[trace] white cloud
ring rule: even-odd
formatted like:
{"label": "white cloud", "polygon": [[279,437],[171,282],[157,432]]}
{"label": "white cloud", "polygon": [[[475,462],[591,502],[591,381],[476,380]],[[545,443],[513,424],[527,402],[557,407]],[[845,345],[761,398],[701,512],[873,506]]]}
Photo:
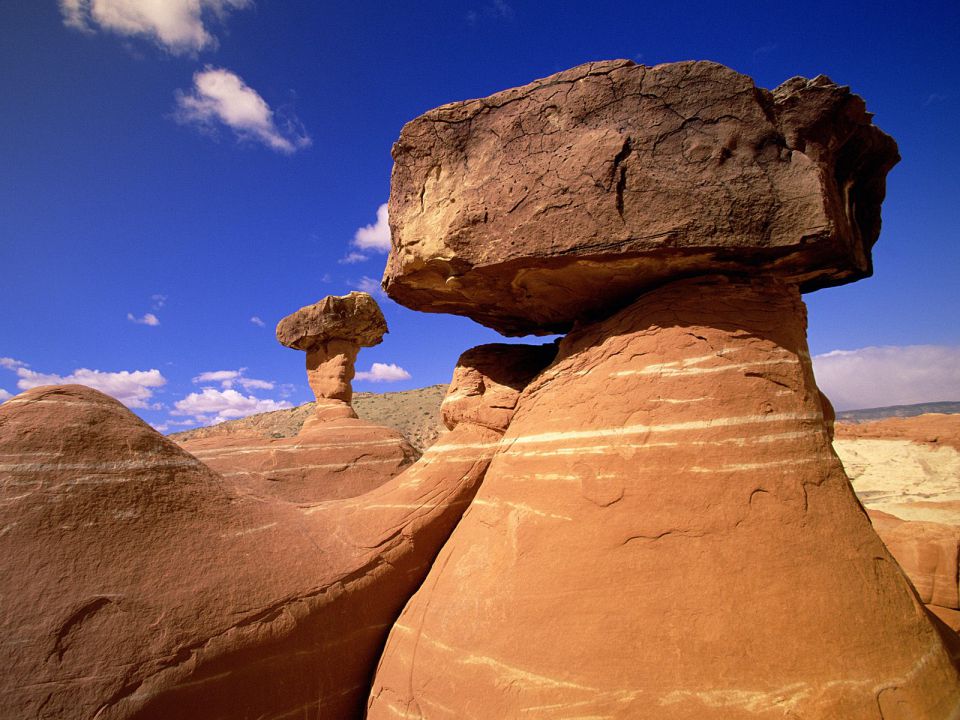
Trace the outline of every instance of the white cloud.
{"label": "white cloud", "polygon": [[362,253],[353,251],[338,261],[339,264],[353,264],[359,262],[366,261],[368,258],[368,256]]}
{"label": "white cloud", "polygon": [[387,364],[374,362],[369,371],[360,371],[355,374],[355,379],[373,382],[393,382],[410,379],[412,377],[409,372],[395,364]]}
{"label": "white cloud", "polygon": [[311,140],[297,120],[291,116],[287,118],[280,118],[257,92],[245,84],[241,78],[230,70],[208,67],[193,75],[194,87],[188,92],[178,91],[176,95],[176,119],[183,124],[194,124],[207,129],[214,129],[219,122],[230,128],[240,140],[255,140],[278,152],[290,154],[311,144]]}
{"label": "white cloud", "polygon": [[249,378],[244,378],[240,377],[237,381],[244,389],[249,390],[259,389],[266,390],[270,390],[274,389],[274,383],[269,381]]}
{"label": "white cloud", "polygon": [[168,296],[161,294],[155,294],[151,296],[152,306],[154,310],[159,310],[163,308],[166,303]]}
{"label": "white cloud", "polygon": [[191,393],[176,403],[171,415],[178,416],[190,416],[198,422],[209,423],[218,423],[247,416],[253,414],[289,408],[293,406],[289,402],[245,396],[233,389],[219,390],[207,387],[202,389],[200,393]]}
{"label": "white cloud", "polygon": [[227,370],[213,371],[204,372],[192,379],[194,383],[212,382],[216,383],[220,383],[226,388],[231,387],[233,383],[240,375],[241,371]]}
{"label": "white cloud", "polygon": [[264,321],[258,316],[255,315],[250,318],[250,322],[259,327],[265,327]]}
{"label": "white cloud", "polygon": [[259,389],[268,390],[274,389],[275,384],[269,381],[245,377],[243,374],[247,368],[241,368],[238,370],[225,370],[204,372],[192,379],[193,383],[219,383],[223,389],[231,389],[234,385],[238,385],[247,390]]}
{"label": "white cloud", "polygon": [[868,347],[850,351],[838,350],[815,356],[813,362],[817,383],[838,410],[858,409],[942,401],[960,401],[960,347],[928,345]]}
{"label": "white cloud", "polygon": [[362,291],[375,296],[384,294],[379,281],[364,275],[360,280],[352,283],[352,286],[358,290]]}
{"label": "white cloud", "polygon": [[156,315],[152,313],[147,313],[141,317],[138,318],[131,313],[127,313],[127,319],[132,322],[139,324],[142,324],[150,326],[158,326],[160,323]]}
{"label": "white cloud", "polygon": [[376,223],[359,228],[355,234],[352,245],[363,250],[373,250],[379,252],[389,252],[391,245],[391,240],[388,215],[388,207],[385,202],[378,207],[376,215]]}
{"label": "white cloud", "polygon": [[7,369],[14,370],[20,367],[26,367],[27,363],[7,357],[0,357],[0,366]]}
{"label": "white cloud", "polygon": [[217,40],[208,30],[203,17],[212,15],[223,21],[229,11],[253,6],[252,0],[58,0],[65,25],[82,31],[91,32],[97,28],[126,36],[143,36],[153,40],[173,54],[192,53],[217,46]]}
{"label": "white cloud", "polygon": [[0,403],[1,403],[10,398],[14,396],[9,392],[4,389],[0,388]]}
{"label": "white cloud", "polygon": [[36,372],[25,367],[18,367],[16,371],[19,378],[17,385],[19,389],[25,390],[44,385],[79,384],[94,388],[115,398],[130,408],[152,408],[149,402],[155,389],[164,386],[167,381],[159,370],[107,372],[82,368],[73,371],[70,375],[64,376]]}

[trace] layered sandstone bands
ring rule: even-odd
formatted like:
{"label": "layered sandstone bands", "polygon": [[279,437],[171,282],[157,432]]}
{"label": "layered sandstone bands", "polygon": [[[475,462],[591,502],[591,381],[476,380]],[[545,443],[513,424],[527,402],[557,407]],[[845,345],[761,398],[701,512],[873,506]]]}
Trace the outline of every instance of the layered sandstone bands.
{"label": "layered sandstone bands", "polygon": [[796,717],[812,718],[945,717],[960,703],[956,672],[932,624],[859,506],[831,446],[807,351],[803,307],[796,290],[772,279],[745,283],[710,279],[673,284],[647,295],[607,320],[571,333],[561,341],[557,361],[528,387],[469,512],[444,547],[432,571],[392,631],[371,695],[368,717],[646,717],[683,718]]}
{"label": "layered sandstone bands", "polygon": [[886,173],[898,160],[895,142],[871,124],[862,99],[824,77],[792,79],[771,92],[756,87],[751,79],[713,62],[686,62],[647,67],[622,60],[587,64],[486,98],[444,105],[406,124],[395,147],[389,210],[393,244],[384,279],[386,292],[399,303],[425,311],[463,314],[509,335],[567,331],[575,321],[593,320],[632,302],[639,292],[674,278],[714,272],[751,272],[762,266],[808,290],[854,280],[871,274],[870,249],[878,236]]}
{"label": "layered sandstone bands", "polygon": [[[129,719],[168,718],[360,718],[374,667],[390,626],[423,577],[476,490],[503,432],[463,419],[414,465],[388,483],[358,497],[296,506],[236,492],[209,468],[148,427],[113,399],[80,385],[32,389],[0,407],[0,555],[6,559],[0,586],[0,656],[10,659],[0,680],[0,703],[5,717]],[[501,384],[489,382],[499,390],[489,398],[478,392],[471,402],[502,406],[507,399]],[[492,355],[508,366],[510,349]],[[525,372],[531,378],[546,360]]]}

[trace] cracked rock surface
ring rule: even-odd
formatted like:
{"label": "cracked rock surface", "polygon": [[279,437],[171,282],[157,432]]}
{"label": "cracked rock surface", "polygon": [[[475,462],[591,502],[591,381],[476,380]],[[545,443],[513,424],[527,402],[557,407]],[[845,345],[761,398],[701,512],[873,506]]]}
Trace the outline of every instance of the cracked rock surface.
{"label": "cracked rock surface", "polygon": [[751,79],[713,62],[685,62],[646,67],[619,60],[587,64],[486,98],[443,105],[406,124],[395,146],[389,209],[393,246],[384,277],[387,293],[398,302],[418,311],[459,313],[508,335],[564,333],[577,321],[596,320],[632,302],[638,292],[679,277],[720,271],[775,274],[809,290],[856,280],[872,273],[870,250],[878,235],[886,173],[899,159],[894,141],[874,126],[861,98],[824,77],[791,79],[772,92],[756,87]]}
{"label": "cracked rock surface", "polygon": [[949,653],[913,589],[872,527],[830,445],[829,413],[815,384],[806,342],[805,311],[797,288],[770,277],[746,281],[707,277],[667,284],[603,321],[579,328],[561,340],[556,361],[527,386],[475,499],[391,631],[371,692],[367,718],[668,718],[674,720],[946,718],[960,706],[960,684]]}

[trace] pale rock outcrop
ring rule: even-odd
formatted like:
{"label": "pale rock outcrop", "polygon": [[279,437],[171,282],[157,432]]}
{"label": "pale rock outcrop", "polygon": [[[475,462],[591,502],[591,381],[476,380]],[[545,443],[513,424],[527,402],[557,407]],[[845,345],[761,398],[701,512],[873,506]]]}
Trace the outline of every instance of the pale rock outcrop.
{"label": "pale rock outcrop", "polygon": [[509,335],[567,331],[574,321],[595,319],[630,303],[640,291],[683,275],[765,268],[809,290],[865,277],[873,271],[869,252],[878,235],[886,172],[899,160],[894,141],[871,124],[862,99],[824,77],[791,79],[772,92],[756,87],[751,79],[713,62],[685,62],[646,67],[621,60],[586,64],[486,98],[444,105],[406,124],[395,146],[389,213],[393,246],[384,278],[385,291],[396,301],[415,309],[462,314]]}
{"label": "pale rock outcrop", "polygon": [[856,424],[839,422],[834,446],[858,495],[868,510],[875,510],[894,515],[902,519],[960,526],[960,415],[929,414],[908,418],[895,418]]}
{"label": "pale rock outcrop", "polygon": [[[297,506],[236,493],[214,472],[145,424],[114,400],[83,386],[55,386],[33,389],[0,405],[0,663],[0,718],[130,720],[209,719],[360,718],[373,671],[390,626],[424,575],[476,490],[502,432],[463,419],[414,465],[385,485],[356,498]],[[493,396],[473,395],[472,404],[502,407],[507,398],[498,382]],[[527,370],[533,377],[543,364]]]}
{"label": "pale rock outcrop", "polygon": [[740,75],[711,63],[683,63],[644,69],[621,61],[591,64],[482,100],[444,106],[407,125],[396,147],[390,210],[394,244],[384,279],[389,294],[415,310],[462,313],[507,333],[573,330],[560,342],[557,360],[525,389],[480,490],[391,632],[369,699],[368,718],[583,718],[938,720],[960,712],[960,681],[945,639],[871,525],[831,447],[832,411],[813,381],[800,292],[869,275],[886,172],[897,160],[895,143],[872,125],[860,99],[825,78],[791,80],[770,94]]}
{"label": "pale rock outcrop", "polygon": [[280,320],[276,333],[280,344],[306,352],[307,377],[317,401],[313,412],[294,438],[266,438],[251,432],[181,441],[180,445],[216,471],[237,490],[260,497],[271,497],[296,502],[313,502],[357,496],[380,486],[412,463],[419,455],[398,431],[359,419],[351,406],[354,365],[359,349],[379,344],[388,327],[376,302],[368,293],[354,292],[342,297],[329,296]]}

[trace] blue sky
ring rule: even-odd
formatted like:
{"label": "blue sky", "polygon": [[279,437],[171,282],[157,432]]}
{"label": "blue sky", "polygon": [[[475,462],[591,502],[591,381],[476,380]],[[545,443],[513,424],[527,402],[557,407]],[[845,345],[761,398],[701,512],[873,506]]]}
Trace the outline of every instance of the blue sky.
{"label": "blue sky", "polygon": [[[897,139],[903,160],[890,174],[873,279],[809,295],[810,341],[821,383],[840,408],[960,398],[960,282],[960,145],[954,141],[960,105],[960,7],[956,2],[678,3],[381,2],[330,3],[256,0],[169,0],[162,14],[150,14],[142,0],[24,0],[0,4],[0,304],[0,399],[41,381],[78,378],[111,391],[152,423],[169,431],[214,419],[310,400],[301,354],[278,346],[272,334],[277,319],[303,305],[380,280],[385,254],[355,246],[358,229],[374,224],[389,191],[390,147],[405,122],[441,103],[486,95],[591,60],[627,57],[646,64],[708,58],[730,66],[770,89],[793,75],[827,74],[864,97],[878,125]],[[447,382],[460,351],[499,336],[463,318],[414,313],[381,298],[391,331],[381,346],[361,352],[357,370],[396,365],[410,377],[391,382],[357,379],[355,390],[396,390]],[[384,234],[372,227],[367,242],[383,242]],[[352,252],[367,258],[345,263]]]}

